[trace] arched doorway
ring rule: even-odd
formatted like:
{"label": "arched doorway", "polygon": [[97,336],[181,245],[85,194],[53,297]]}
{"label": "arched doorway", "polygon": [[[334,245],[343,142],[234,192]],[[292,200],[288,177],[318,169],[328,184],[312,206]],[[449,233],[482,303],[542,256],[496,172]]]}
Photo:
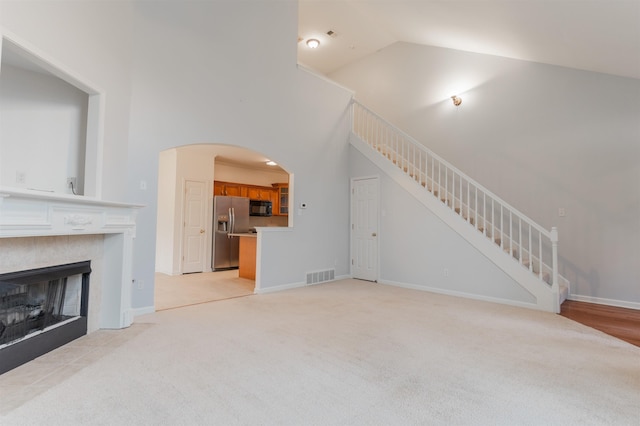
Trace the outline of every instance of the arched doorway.
{"label": "arched doorway", "polygon": [[215,196],[231,196],[248,200],[268,200],[273,203],[276,211],[270,216],[249,216],[248,228],[253,229],[265,226],[290,226],[290,220],[287,209],[281,209],[283,201],[288,203],[290,175],[280,166],[266,164],[270,159],[262,154],[241,147],[212,144],[198,144],[172,148],[161,152],[159,157],[158,198],[158,211],[156,235],[156,272],[155,303],[158,310],[253,294],[255,281],[239,276],[238,265],[230,265],[226,268],[214,268],[215,251],[214,240],[219,225],[215,210]]}

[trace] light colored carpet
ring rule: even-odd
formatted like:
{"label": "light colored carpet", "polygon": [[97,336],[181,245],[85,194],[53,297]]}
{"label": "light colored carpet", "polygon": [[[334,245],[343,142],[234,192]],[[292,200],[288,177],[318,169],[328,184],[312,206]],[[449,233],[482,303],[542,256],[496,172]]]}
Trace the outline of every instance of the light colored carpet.
{"label": "light colored carpet", "polygon": [[160,273],[155,273],[155,304],[156,310],[162,310],[202,303],[250,295],[254,293],[255,281],[238,277],[238,269],[233,270],[188,274],[173,276]]}
{"label": "light colored carpet", "polygon": [[640,348],[634,346],[557,315],[353,280],[346,280],[275,293],[251,296],[163,311],[137,318],[135,326],[120,333],[131,335],[84,368],[0,418],[1,425],[65,425],[88,424],[123,425],[423,425],[427,424],[528,425],[638,425],[640,421]]}

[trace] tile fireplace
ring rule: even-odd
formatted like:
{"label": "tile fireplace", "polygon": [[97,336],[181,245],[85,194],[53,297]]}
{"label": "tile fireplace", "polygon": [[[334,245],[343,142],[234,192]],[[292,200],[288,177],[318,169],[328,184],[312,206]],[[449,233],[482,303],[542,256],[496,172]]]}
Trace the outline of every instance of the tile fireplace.
{"label": "tile fireplace", "polygon": [[0,374],[16,367],[86,334],[90,277],[90,261],[68,264],[15,272],[0,275]]}
{"label": "tile fireplace", "polygon": [[[85,329],[84,334],[100,329],[115,329],[128,327],[134,319],[131,306],[132,254],[137,210],[143,206],[99,200],[94,198],[0,187],[0,276],[0,280],[14,285],[5,285],[5,311],[10,304],[24,305],[23,313],[5,312],[6,319],[2,319],[2,300],[0,300],[0,317],[5,329],[0,335],[0,351],[11,346],[2,340],[9,330],[8,322],[17,324],[21,317],[26,317],[31,334],[46,334],[36,329],[45,324],[43,309],[60,317],[70,316],[63,320]],[[36,281],[25,277],[32,272],[54,271],[54,277],[40,280],[33,289],[27,290],[25,282]],[[80,270],[72,270],[73,274],[67,276],[63,269],[68,264],[83,265]],[[60,307],[63,290],[70,304],[67,308]],[[83,314],[82,302],[71,309],[72,299],[81,301],[86,297]],[[48,305],[40,303],[47,294],[53,297]],[[84,284],[88,287],[87,292],[78,291]],[[43,329],[53,326],[47,323]]]}

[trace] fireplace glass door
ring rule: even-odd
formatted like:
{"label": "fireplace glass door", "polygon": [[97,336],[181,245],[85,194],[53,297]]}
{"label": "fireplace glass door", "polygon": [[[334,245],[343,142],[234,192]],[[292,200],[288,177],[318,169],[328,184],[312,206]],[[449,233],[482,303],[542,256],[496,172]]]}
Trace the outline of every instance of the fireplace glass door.
{"label": "fireplace glass door", "polygon": [[39,274],[23,277],[8,279],[4,275],[0,280],[0,346],[19,340],[35,332],[44,330],[59,323],[79,317],[82,313],[83,274],[72,271],[75,275],[67,276],[58,276],[62,273],[54,273],[53,276],[46,277],[38,270]]}
{"label": "fireplace glass door", "polygon": [[[74,281],[64,277],[58,279],[42,282],[27,284],[0,283],[0,344],[4,344],[21,338],[36,331],[42,330],[55,324],[80,315],[80,307],[81,285],[71,285]],[[80,282],[77,276],[75,281]]]}

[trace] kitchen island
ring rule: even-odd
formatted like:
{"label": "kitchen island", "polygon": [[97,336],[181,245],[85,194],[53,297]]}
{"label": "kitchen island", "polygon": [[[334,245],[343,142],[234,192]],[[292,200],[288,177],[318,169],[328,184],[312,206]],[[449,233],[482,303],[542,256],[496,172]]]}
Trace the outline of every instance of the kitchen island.
{"label": "kitchen island", "polygon": [[239,237],[239,277],[252,280],[255,280],[256,274],[256,255],[257,233],[232,233],[231,236]]}

